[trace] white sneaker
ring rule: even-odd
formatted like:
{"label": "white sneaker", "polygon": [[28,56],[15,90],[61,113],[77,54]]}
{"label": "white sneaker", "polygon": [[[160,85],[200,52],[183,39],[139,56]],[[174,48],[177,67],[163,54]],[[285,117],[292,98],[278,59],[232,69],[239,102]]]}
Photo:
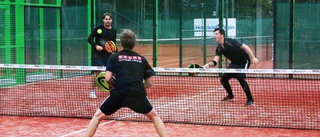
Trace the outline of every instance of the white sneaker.
{"label": "white sneaker", "polygon": [[89,98],[98,98],[96,95],[94,90],[91,90],[89,94]]}

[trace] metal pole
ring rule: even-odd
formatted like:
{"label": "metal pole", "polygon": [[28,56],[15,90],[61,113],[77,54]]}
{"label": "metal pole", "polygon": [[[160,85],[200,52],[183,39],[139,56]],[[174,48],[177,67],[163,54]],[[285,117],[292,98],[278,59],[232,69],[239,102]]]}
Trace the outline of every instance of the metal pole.
{"label": "metal pole", "polygon": [[294,36],[293,32],[294,34],[293,30],[294,24],[293,25],[294,21],[294,14],[293,16],[294,12],[294,6],[295,0],[290,0],[290,19],[289,28],[290,26],[289,31],[289,69],[292,69],[293,67],[293,57],[294,59],[293,50],[293,34]]}
{"label": "metal pole", "polygon": [[201,3],[201,7],[203,22],[204,29],[203,36],[203,48],[204,59],[203,61],[205,65],[206,63],[206,39],[207,35],[206,34],[207,30],[206,19],[206,5],[205,7],[206,0],[204,0],[204,3]]}
{"label": "metal pole", "polygon": [[182,24],[183,15],[182,14],[183,12],[182,11],[183,7],[182,9],[182,4],[183,0],[181,0],[179,1],[181,6],[179,6],[179,66],[181,69],[182,65],[182,55],[183,57],[182,50],[182,36],[183,38],[182,34],[183,36],[182,32],[183,34],[182,29],[183,29]]}
{"label": "metal pole", "polygon": [[153,7],[154,5],[154,9],[153,12],[154,10],[153,18],[154,16],[153,21],[153,67],[157,67],[158,65],[158,0],[154,0]]}

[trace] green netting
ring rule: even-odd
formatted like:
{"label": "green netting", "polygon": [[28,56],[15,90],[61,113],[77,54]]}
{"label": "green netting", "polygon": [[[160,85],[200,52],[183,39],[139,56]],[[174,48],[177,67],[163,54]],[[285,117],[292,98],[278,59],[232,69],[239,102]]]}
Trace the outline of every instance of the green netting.
{"label": "green netting", "polygon": [[[274,51],[275,55],[275,68],[289,68],[290,64],[289,60],[292,59],[292,69],[314,69],[319,68],[319,56],[320,48],[318,37],[319,33],[319,29],[318,25],[320,21],[318,15],[320,12],[320,4],[314,3],[295,3],[293,7],[293,14],[292,12],[293,20],[293,25],[294,26],[290,27],[290,14],[286,13],[290,10],[290,3],[280,3],[280,2],[276,4],[275,25],[275,47]],[[293,37],[292,41],[292,45],[290,45],[290,34]],[[290,33],[290,29],[292,29],[293,34]],[[289,51],[291,47],[292,52]]]}
{"label": "green netting", "polygon": [[[87,42],[88,32],[92,29],[88,28],[87,15],[88,14],[87,7],[80,5],[76,7],[74,6],[68,6],[70,5],[62,7],[62,14],[61,18],[62,28],[62,45],[61,49],[62,59],[62,64],[73,65],[90,65],[88,62],[88,58],[90,58],[88,54],[88,44]],[[74,13],[76,12],[77,14]]]}
{"label": "green netting", "polygon": [[[0,19],[1,17],[0,23],[0,27],[3,28],[5,27],[5,22],[4,17],[5,19],[5,8],[0,6]],[[5,46],[0,46],[0,63],[5,63]],[[5,29],[0,29],[0,45],[6,45],[5,42]]]}
{"label": "green netting", "polygon": [[[203,29],[197,30],[195,19],[216,19],[220,20],[229,18],[236,20],[232,27],[236,26],[235,31],[227,30],[228,37],[235,37],[251,47],[254,51],[259,60],[271,62],[271,68],[311,68],[318,68],[318,63],[319,42],[317,38],[319,30],[318,25],[320,21],[318,14],[320,7],[318,3],[312,3],[306,0],[302,0],[294,3],[294,10],[290,14],[290,1],[267,1],[213,0],[179,1],[159,0],[158,7],[158,13],[154,12],[154,1],[139,0],[127,1],[83,1],[85,0],[72,1],[62,0],[64,1],[45,0],[43,1],[29,1],[23,5],[21,1],[0,2],[0,16],[4,18],[0,23],[5,29],[0,29],[0,62],[9,63],[46,64],[79,65],[90,65],[91,54],[88,47],[87,38],[93,27],[97,26],[102,24],[101,15],[105,12],[109,12],[113,14],[113,25],[118,31],[119,35],[123,29],[131,29],[136,33],[139,39],[144,39],[150,42],[141,42],[143,46],[148,46],[148,48],[140,48],[139,52],[143,53],[147,50],[146,55],[150,55],[149,62],[153,63],[154,60],[165,62],[169,60],[173,60],[178,63],[177,67],[183,67],[190,63],[188,60],[198,58],[193,62],[201,64],[211,60],[217,43],[212,39],[212,29],[220,25],[210,22],[206,22],[206,30]],[[156,36],[160,39],[158,47],[164,46],[155,53],[152,39]],[[293,15],[293,25],[290,29],[290,15]],[[154,16],[158,15],[158,22],[154,25]],[[158,27],[158,34],[153,33],[154,27]],[[167,59],[167,55],[175,56],[175,59]],[[223,22],[222,26],[225,27],[231,23]],[[208,33],[206,38],[202,35],[204,31]],[[175,47],[174,51],[168,47]],[[293,30],[291,35],[289,29]],[[293,39],[289,39],[292,34]],[[199,32],[201,35],[195,35]]]}

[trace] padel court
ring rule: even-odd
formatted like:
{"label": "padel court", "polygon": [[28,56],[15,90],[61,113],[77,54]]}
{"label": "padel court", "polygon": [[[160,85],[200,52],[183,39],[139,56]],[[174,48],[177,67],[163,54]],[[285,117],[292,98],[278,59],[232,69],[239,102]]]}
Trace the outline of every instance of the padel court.
{"label": "padel court", "polygon": [[[88,35],[95,25],[100,21],[99,16],[106,11],[106,5],[110,9],[115,17],[114,26],[120,30],[124,28],[132,28],[139,36],[135,50],[146,57],[152,66],[157,66],[154,86],[148,90],[148,96],[164,122],[169,136],[176,137],[271,137],[320,137],[320,76],[318,68],[319,60],[318,21],[319,4],[290,1],[274,1],[273,10],[274,15],[266,16],[254,11],[250,14],[242,14],[247,9],[245,4],[234,9],[242,12],[236,12],[237,26],[237,37],[244,43],[248,44],[260,61],[259,65],[252,65],[250,70],[235,70],[231,72],[222,69],[228,64],[227,60],[222,61],[221,70],[214,69],[208,70],[195,69],[199,75],[191,77],[187,74],[192,70],[185,68],[191,63],[197,63],[201,65],[212,60],[216,44],[211,36],[195,37],[195,32],[193,24],[195,18],[212,18],[208,13],[218,13],[214,16],[222,21],[219,26],[226,24],[222,20],[229,18],[222,10],[229,9],[227,1],[208,1],[204,3],[190,4],[183,1],[167,1],[172,12],[157,11],[157,7],[164,6],[157,1],[144,1],[133,0],[121,5],[121,1],[43,0],[35,1],[5,0],[0,2],[0,26],[4,26],[1,31],[0,44],[0,136],[15,137],[19,136],[44,137],[74,137],[83,136],[90,119],[100,104],[108,94],[95,88],[98,98],[89,98],[89,92],[92,88],[93,78],[90,72],[94,70],[103,70],[103,68],[90,67],[90,61],[91,53],[86,41]],[[127,108],[123,108],[100,123],[96,136],[127,137],[139,136],[146,137],[154,137],[158,136],[151,122],[142,115],[133,112]],[[254,100],[254,106],[245,106],[246,99],[243,91],[238,82],[233,79],[230,82],[236,98],[230,102],[221,102],[226,93],[220,83],[220,77],[222,73],[247,73],[247,78]],[[254,9],[263,9],[262,3],[255,3]],[[153,34],[157,37],[158,46],[154,46]],[[307,37],[296,32],[308,32],[311,37]],[[268,70],[274,68],[291,68],[286,70]],[[159,13],[163,13],[160,20],[157,20]],[[165,13],[176,17],[165,17]],[[132,4],[136,7],[125,7]]]}

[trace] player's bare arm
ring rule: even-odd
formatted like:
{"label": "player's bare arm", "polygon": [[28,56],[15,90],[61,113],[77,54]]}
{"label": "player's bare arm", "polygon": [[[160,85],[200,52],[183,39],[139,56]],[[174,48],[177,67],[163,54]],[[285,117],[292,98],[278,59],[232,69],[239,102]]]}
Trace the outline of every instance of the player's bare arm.
{"label": "player's bare arm", "polygon": [[152,76],[150,77],[146,79],[145,79],[144,83],[144,87],[145,89],[149,88],[153,86],[153,80]]}
{"label": "player's bare arm", "polygon": [[252,63],[255,64],[257,64],[259,61],[255,56],[249,47],[245,44],[244,43],[241,47],[241,49],[242,49],[248,54],[250,58]]}
{"label": "player's bare arm", "polygon": [[210,66],[214,66],[212,67],[216,66],[220,58],[220,56],[215,56],[213,60],[212,61],[208,63],[201,67],[205,68],[209,68]]}
{"label": "player's bare arm", "polygon": [[110,81],[111,77],[112,79],[113,73],[109,71],[106,71],[105,81],[106,79],[106,81]]}

